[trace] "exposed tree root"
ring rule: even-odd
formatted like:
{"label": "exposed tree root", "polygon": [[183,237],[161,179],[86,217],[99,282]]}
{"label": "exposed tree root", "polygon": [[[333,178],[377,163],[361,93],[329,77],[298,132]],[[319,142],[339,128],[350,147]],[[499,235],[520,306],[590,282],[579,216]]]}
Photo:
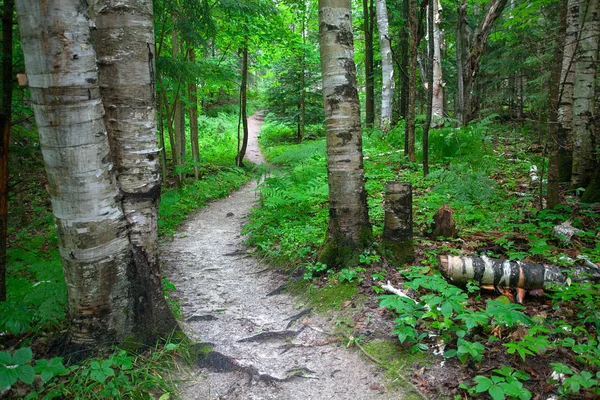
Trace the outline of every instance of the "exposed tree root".
{"label": "exposed tree root", "polygon": [[271,340],[284,340],[295,337],[305,329],[304,325],[303,327],[296,331],[289,330],[281,331],[273,331],[263,332],[253,336],[238,340],[238,342],[263,342]]}
{"label": "exposed tree root", "polygon": [[286,329],[289,329],[293,323],[300,319],[302,317],[309,314],[313,311],[313,310],[312,306],[311,308],[304,310],[297,314],[287,318],[284,320],[288,320],[289,322],[286,327]]}

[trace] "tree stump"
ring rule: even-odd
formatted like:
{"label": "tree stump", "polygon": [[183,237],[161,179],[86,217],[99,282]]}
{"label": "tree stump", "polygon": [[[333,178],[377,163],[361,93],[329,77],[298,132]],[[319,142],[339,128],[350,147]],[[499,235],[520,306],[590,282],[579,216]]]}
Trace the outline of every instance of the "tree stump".
{"label": "tree stump", "polygon": [[452,216],[453,212],[450,206],[446,204],[437,211],[433,217],[434,221],[432,225],[432,232],[429,236],[433,239],[437,239],[438,237],[455,238],[457,237],[457,231],[456,224]]}
{"label": "tree stump", "polygon": [[412,188],[411,183],[392,181],[388,181],[386,185],[384,204],[385,218],[384,222],[383,243],[384,254],[388,257],[391,262],[398,263],[407,263],[414,259],[413,229],[412,206]]}

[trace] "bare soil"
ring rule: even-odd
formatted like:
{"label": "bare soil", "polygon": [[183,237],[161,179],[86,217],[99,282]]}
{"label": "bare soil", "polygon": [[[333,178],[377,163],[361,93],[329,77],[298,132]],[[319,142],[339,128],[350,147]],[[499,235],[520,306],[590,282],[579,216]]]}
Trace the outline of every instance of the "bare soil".
{"label": "bare soil", "polygon": [[[180,301],[184,316],[183,328],[189,336],[201,342],[209,344],[197,359],[191,374],[185,377],[180,388],[184,399],[398,399],[405,398],[405,393],[386,389],[383,373],[378,367],[353,349],[346,349],[331,333],[334,329],[333,322],[324,316],[316,315],[299,299],[285,293],[269,294],[286,282],[286,278],[272,267],[251,256],[240,232],[250,210],[257,200],[256,183],[252,182],[228,197],[213,203],[188,219],[172,241],[162,245],[162,257],[166,276],[177,288],[175,294]],[[259,115],[249,119],[250,136],[247,157],[252,162],[263,163],[256,138],[262,122]]]}

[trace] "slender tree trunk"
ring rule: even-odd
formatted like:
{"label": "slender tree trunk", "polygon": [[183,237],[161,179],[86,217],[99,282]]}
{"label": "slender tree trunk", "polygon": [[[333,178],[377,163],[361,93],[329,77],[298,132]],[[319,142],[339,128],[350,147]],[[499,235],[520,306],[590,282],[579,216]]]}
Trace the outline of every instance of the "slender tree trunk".
{"label": "slender tree trunk", "polygon": [[441,62],[441,47],[443,40],[443,34],[440,27],[441,23],[441,14],[442,8],[439,0],[430,0],[433,4],[433,44],[434,48],[433,63],[433,75],[432,114],[432,127],[438,127],[443,125],[444,109],[444,86],[442,65]]}
{"label": "slender tree trunk", "polygon": [[168,178],[167,160],[165,143],[164,134],[164,109],[162,104],[161,97],[157,98],[158,122],[158,130],[159,142],[161,149],[160,153],[161,167],[161,178],[163,187],[167,187],[168,183]]}
{"label": "slender tree trunk", "polygon": [[363,0],[364,29],[365,41],[365,84],[366,88],[365,105],[365,119],[367,127],[372,127],[374,123],[375,117],[374,86],[374,75],[373,32],[373,0]]}
{"label": "slender tree trunk", "polygon": [[409,50],[409,61],[408,74],[409,78],[408,93],[408,106],[406,122],[406,129],[405,133],[407,140],[408,157],[409,161],[414,162],[416,161],[415,147],[415,112],[416,90],[416,74],[418,37],[417,22],[417,4],[416,0],[409,0],[409,14],[408,18],[409,34],[409,39],[410,43]]}
{"label": "slender tree trunk", "polygon": [[70,325],[70,341],[76,345],[97,345],[121,342],[134,334],[137,320],[135,314],[138,305],[130,285],[133,263],[126,218],[122,211],[108,139],[103,119],[104,113],[99,87],[95,52],[91,44],[87,7],[81,7],[80,0],[62,0],[59,7],[44,7],[45,3],[32,0],[16,0],[21,39],[32,99],[49,185],[69,301]]}
{"label": "slender tree trunk", "polygon": [[303,45],[301,57],[301,65],[300,84],[301,88],[300,99],[300,118],[298,143],[301,143],[305,135],[306,115],[306,49],[305,51],[307,35],[306,28],[306,4],[304,0],[303,0],[302,5],[302,25],[301,30]]}
{"label": "slender tree trunk", "polygon": [[560,97],[560,102],[558,112],[558,173],[560,182],[570,182],[572,169],[572,135],[571,135],[573,115],[573,96],[575,72],[575,56],[578,45],[579,21],[579,4],[580,0],[568,0],[567,23],[565,38],[564,56],[562,62]]}
{"label": "slender tree trunk", "polygon": [[423,152],[423,172],[424,176],[427,176],[429,172],[429,167],[428,146],[429,130],[432,123],[434,84],[434,60],[435,50],[434,29],[435,9],[434,4],[438,0],[429,0],[428,9],[428,35],[429,39],[428,44],[429,56],[430,62],[428,63],[427,74],[427,80],[428,84],[427,91],[427,108],[425,125],[423,127],[423,136],[422,140]]}
{"label": "slender tree trunk", "polygon": [[94,46],[98,60],[100,89],[106,115],[104,119],[108,134],[112,157],[118,172],[117,183],[122,195],[121,202],[127,221],[128,235],[132,246],[134,266],[129,273],[131,296],[135,299],[134,322],[139,339],[144,343],[154,343],[158,337],[167,337],[177,325],[167,305],[162,290],[161,274],[158,253],[158,205],[160,198],[160,174],[159,151],[156,132],[156,94],[155,85],[153,11],[151,0],[137,0],[117,5],[112,0],[99,0],[94,3],[96,33]]}
{"label": "slender tree trunk", "polygon": [[576,61],[576,66],[573,101],[573,164],[571,186],[576,189],[581,187],[585,188],[590,182],[596,166],[596,159],[594,139],[594,103],[596,70],[598,57],[599,13],[598,0],[582,0],[580,4],[580,23],[581,31],[579,43],[579,49]]}
{"label": "slender tree trunk", "polygon": [[491,0],[488,10],[474,35],[471,43],[469,43],[468,25],[467,18],[467,0],[462,0],[458,10],[457,21],[457,70],[458,82],[455,111],[455,117],[463,126],[468,124],[473,117],[472,113],[471,94],[472,89],[479,70],[480,60],[485,51],[488,39],[495,21],[499,18],[508,0]]}
{"label": "slender tree trunk", "polygon": [[394,94],[395,83],[394,78],[394,72],[391,47],[389,36],[386,0],[376,0],[376,6],[377,20],[379,31],[379,38],[381,55],[382,71],[382,95],[381,118],[381,129],[387,132],[390,128],[392,117],[392,109]]}
{"label": "slender tree trunk", "polygon": [[[173,112],[169,113],[168,100],[165,86],[160,75],[158,75],[158,80],[160,87],[163,105],[166,118],[167,125],[167,129],[171,151],[172,163],[174,168],[176,168],[178,164],[178,159],[177,146],[173,129],[173,125],[174,105],[173,108]],[[178,174],[174,174],[176,186],[177,188],[181,188],[181,182]],[[177,93],[176,98],[177,100],[178,95]],[[165,153],[165,160],[166,158],[166,151]]]}
{"label": "slender tree trunk", "polygon": [[[401,50],[401,78],[400,111],[400,115],[405,121],[407,124],[409,99],[409,76],[408,72],[409,58],[409,29],[405,26],[401,28],[400,44]],[[409,21],[409,15],[410,9],[409,4],[409,0],[403,0],[402,9],[403,16],[405,21]],[[408,157],[408,135],[405,134],[404,147],[404,155]]]}
{"label": "slender tree trunk", "polygon": [[363,164],[360,107],[357,88],[350,0],[319,0],[319,35],[324,104],[326,119],[327,141],[327,160],[329,191],[329,222],[326,240],[319,253],[319,260],[333,267],[338,267],[358,262],[359,255],[372,238],[372,233],[368,218]]}
{"label": "slender tree trunk", "polygon": [[565,40],[567,5],[567,0],[559,0],[558,7],[558,26],[550,80],[549,100],[548,137],[548,149],[549,159],[548,166],[547,207],[552,210],[560,203],[559,196],[559,171],[558,158],[559,144],[558,107],[561,102],[559,90]]}
{"label": "slender tree trunk", "polygon": [[2,15],[2,61],[1,59],[2,77],[0,99],[0,203],[0,302],[6,301],[7,237],[8,195],[8,179],[9,175],[8,164],[9,148],[11,125],[13,78],[13,40],[14,0],[4,0]]}
{"label": "slender tree trunk", "polygon": [[[176,170],[181,168],[185,163],[186,140],[185,135],[184,112],[184,102],[181,100],[183,91],[181,79],[178,79],[177,90],[177,94],[174,101],[173,108],[174,136],[176,157],[173,161]],[[179,43],[177,31],[173,28],[172,35],[172,54],[173,58],[179,58]],[[175,173],[177,184],[178,188],[183,184],[184,176],[182,172]]]}
{"label": "slender tree trunk", "polygon": [[242,78],[240,90],[240,116],[243,128],[243,136],[240,148],[239,147],[236,159],[236,166],[243,167],[243,160],[246,152],[248,141],[248,137],[247,106],[247,89],[248,67],[248,49],[247,44],[242,51]]}
{"label": "slender tree trunk", "polygon": [[[189,115],[190,121],[190,137],[192,153],[192,157],[194,165],[194,173],[195,181],[199,179],[198,163],[200,162],[199,139],[198,114],[197,84],[195,79],[188,84]],[[195,54],[193,48],[188,48],[188,61],[195,64]]]}

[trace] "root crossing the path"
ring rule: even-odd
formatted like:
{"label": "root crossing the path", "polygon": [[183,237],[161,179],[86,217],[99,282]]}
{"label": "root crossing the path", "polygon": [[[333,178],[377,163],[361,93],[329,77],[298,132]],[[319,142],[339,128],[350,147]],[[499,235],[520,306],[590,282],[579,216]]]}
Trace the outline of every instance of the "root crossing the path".
{"label": "root crossing the path", "polygon": [[[184,331],[199,342],[209,344],[200,351],[193,372],[181,383],[182,399],[303,399],[401,399],[404,394],[385,389],[383,375],[374,364],[360,356],[358,352],[345,349],[327,333],[333,329],[325,318],[315,314],[298,299],[283,292],[266,296],[285,283],[285,279],[259,260],[249,256],[240,231],[251,208],[256,202],[256,183],[250,183],[228,197],[213,203],[189,218],[172,241],[164,244],[161,249],[166,277],[177,287],[176,293],[184,313]],[[247,154],[249,160],[257,163],[264,162],[258,149],[256,137],[262,121],[259,115],[249,119],[250,137]]]}

